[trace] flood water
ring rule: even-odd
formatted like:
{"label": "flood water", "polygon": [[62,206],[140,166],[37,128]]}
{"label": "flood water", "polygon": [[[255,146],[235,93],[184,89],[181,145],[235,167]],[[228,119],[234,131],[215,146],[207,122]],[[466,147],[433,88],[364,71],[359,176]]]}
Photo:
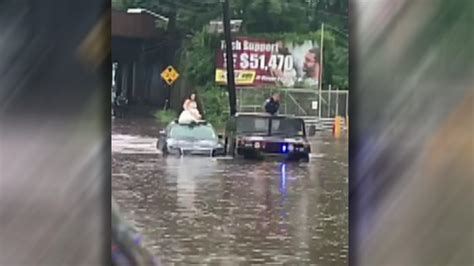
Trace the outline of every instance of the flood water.
{"label": "flood water", "polygon": [[144,236],[144,245],[166,265],[210,264],[225,265],[267,264],[306,265],[348,265],[348,145],[346,137],[336,140],[326,133],[318,133],[312,142],[312,153],[310,163],[255,162],[222,158],[209,158],[173,157],[163,158],[155,148],[159,128],[153,120],[139,119],[131,120],[117,119],[113,121],[112,152],[112,193],[120,207],[123,215]]}

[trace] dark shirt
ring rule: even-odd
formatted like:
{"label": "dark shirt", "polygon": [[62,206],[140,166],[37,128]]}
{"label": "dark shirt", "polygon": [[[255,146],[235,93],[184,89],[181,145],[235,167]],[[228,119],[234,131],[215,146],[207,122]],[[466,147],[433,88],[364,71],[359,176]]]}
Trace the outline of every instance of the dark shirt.
{"label": "dark shirt", "polygon": [[271,98],[267,99],[264,106],[266,112],[273,115],[277,113],[279,109],[280,105],[279,101],[275,101],[272,96]]}

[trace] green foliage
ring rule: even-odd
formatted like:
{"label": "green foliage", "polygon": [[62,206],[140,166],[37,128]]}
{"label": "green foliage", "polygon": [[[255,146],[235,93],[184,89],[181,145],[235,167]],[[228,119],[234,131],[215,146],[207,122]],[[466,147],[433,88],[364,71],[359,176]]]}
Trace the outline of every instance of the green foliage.
{"label": "green foliage", "polygon": [[176,119],[177,119],[177,114],[175,111],[169,110],[163,111],[165,110],[158,110],[153,114],[157,122],[163,124],[167,124],[171,122]]}
{"label": "green foliage", "polygon": [[240,17],[244,20],[243,30],[246,32],[258,33],[277,32],[297,32],[301,33],[310,31],[307,14],[308,6],[305,0],[294,0],[290,1],[286,0],[237,0],[233,2],[234,15]]}
{"label": "green foliage", "polygon": [[113,8],[117,10],[125,10],[126,8],[127,3],[126,2],[128,1],[124,0],[112,0],[111,3],[112,4],[112,8]]}
{"label": "green foliage", "polygon": [[223,88],[215,86],[210,86],[208,87],[203,87],[198,89],[198,94],[200,98],[204,108],[204,118],[208,121],[218,130],[222,130],[225,126],[225,124],[229,115],[229,108],[228,93]]}
{"label": "green foliage", "polygon": [[341,89],[347,89],[349,86],[348,77],[349,73],[348,64],[348,47],[334,45],[331,49],[327,49],[324,54],[325,58],[328,62],[323,66],[325,66],[324,81],[327,84],[332,84],[337,86]]}
{"label": "green foliage", "polygon": [[112,8],[123,11],[125,11],[129,8],[142,7],[148,2],[150,2],[151,1],[143,0],[112,0]]}
{"label": "green foliage", "polygon": [[191,82],[197,86],[212,86],[214,82],[215,58],[215,49],[219,40],[219,38],[206,33],[205,31],[201,31],[194,36],[191,41],[187,48],[187,58],[185,59],[186,69],[186,73],[187,77]]}

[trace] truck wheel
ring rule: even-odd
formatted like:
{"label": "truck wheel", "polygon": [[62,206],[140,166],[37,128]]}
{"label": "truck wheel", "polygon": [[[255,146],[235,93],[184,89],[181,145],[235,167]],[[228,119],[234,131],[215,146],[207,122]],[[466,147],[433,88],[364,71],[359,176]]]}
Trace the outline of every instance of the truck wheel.
{"label": "truck wheel", "polygon": [[310,161],[309,154],[305,154],[305,156],[304,154],[300,160],[302,162],[308,163]]}
{"label": "truck wheel", "polygon": [[228,148],[229,155],[232,155],[230,156],[235,157],[236,152],[235,147],[235,140],[233,139],[229,144],[229,150]]}
{"label": "truck wheel", "polygon": [[259,160],[263,159],[263,156],[261,156],[258,154],[254,152],[248,152],[248,151],[243,154],[244,159],[253,160]]}
{"label": "truck wheel", "polygon": [[228,137],[225,137],[224,142],[224,155],[227,155],[228,153],[228,145],[229,147],[228,142]]}
{"label": "truck wheel", "polygon": [[165,144],[162,149],[162,152],[163,156],[167,156],[169,154],[167,148]]}

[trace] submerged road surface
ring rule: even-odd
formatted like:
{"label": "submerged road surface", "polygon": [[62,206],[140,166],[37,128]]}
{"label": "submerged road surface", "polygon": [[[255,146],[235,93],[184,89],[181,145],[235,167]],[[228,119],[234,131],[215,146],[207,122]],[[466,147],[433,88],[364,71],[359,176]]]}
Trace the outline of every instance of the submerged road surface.
{"label": "submerged road surface", "polygon": [[175,157],[163,158],[155,148],[158,126],[151,120],[134,120],[118,119],[113,121],[112,149],[113,153],[112,174],[112,193],[120,206],[125,218],[141,232],[146,246],[165,264],[208,264],[231,265],[262,264],[315,265],[348,265],[348,144],[346,139],[335,140],[329,135],[318,134],[312,143],[313,152],[310,163],[284,164],[277,162],[253,162],[223,158],[217,159],[207,158]]}

